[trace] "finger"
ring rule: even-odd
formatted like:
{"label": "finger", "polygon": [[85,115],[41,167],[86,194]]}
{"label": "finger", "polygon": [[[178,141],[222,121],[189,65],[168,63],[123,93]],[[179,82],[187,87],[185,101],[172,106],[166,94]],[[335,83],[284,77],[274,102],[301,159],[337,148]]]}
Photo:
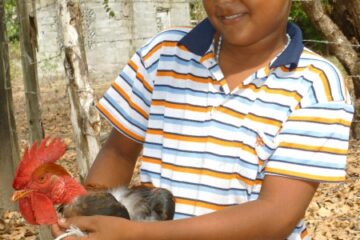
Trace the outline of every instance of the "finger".
{"label": "finger", "polygon": [[87,217],[82,216],[78,217],[75,217],[67,219],[60,219],[58,223],[58,225],[62,228],[67,229],[71,227],[72,225],[78,227],[80,230],[88,232],[91,232],[95,230],[95,225],[96,221],[94,218],[96,217]]}
{"label": "finger", "polygon": [[51,226],[51,232],[53,236],[57,237],[64,233],[61,229],[59,225],[58,224],[54,224],[52,225]]}
{"label": "finger", "polygon": [[[64,234],[64,230],[63,232],[62,230],[58,224],[54,224],[52,225],[51,226],[51,230],[52,234],[54,237],[58,237]],[[68,237],[64,238],[64,240],[79,240],[78,238],[74,237]]]}

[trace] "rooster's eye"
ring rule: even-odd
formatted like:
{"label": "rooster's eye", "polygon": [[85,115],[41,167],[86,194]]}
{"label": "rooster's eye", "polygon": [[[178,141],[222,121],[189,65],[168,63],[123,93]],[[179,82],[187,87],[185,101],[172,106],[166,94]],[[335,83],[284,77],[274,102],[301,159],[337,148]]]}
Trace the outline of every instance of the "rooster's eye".
{"label": "rooster's eye", "polygon": [[44,183],[45,179],[46,179],[45,176],[40,176],[38,179],[38,180],[40,183]]}

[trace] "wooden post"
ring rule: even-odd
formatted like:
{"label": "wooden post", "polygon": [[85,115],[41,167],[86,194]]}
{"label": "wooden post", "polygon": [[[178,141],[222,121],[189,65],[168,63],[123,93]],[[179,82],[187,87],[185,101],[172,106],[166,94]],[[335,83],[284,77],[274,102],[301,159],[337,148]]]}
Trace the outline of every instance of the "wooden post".
{"label": "wooden post", "polygon": [[77,159],[81,178],[84,179],[100,148],[99,140],[101,124],[99,114],[95,107],[94,93],[89,83],[88,72],[82,29],[81,13],[79,0],[58,0],[59,6],[59,13],[63,34],[65,57],[64,64],[65,70],[69,85],[68,91],[70,100],[71,110],[71,119],[73,130],[73,135],[77,148]]}
{"label": "wooden post", "polygon": [[[36,51],[37,47],[37,31],[36,20],[35,1],[33,0],[29,1],[17,0],[17,13],[20,25],[19,32],[20,38],[21,54],[25,95],[26,109],[29,131],[29,143],[36,141],[40,142],[44,135],[44,131],[41,117],[40,94],[38,82],[37,63]],[[52,239],[52,235],[49,229],[45,226],[39,226],[39,236],[41,240],[45,240]]]}
{"label": "wooden post", "polygon": [[13,106],[9,67],[9,61],[8,44],[6,34],[6,26],[4,16],[4,1],[0,0],[0,210],[16,210],[16,205],[10,201],[12,190],[12,182],[14,175],[14,166],[18,161],[18,146],[16,133],[16,129],[13,112]]}
{"label": "wooden post", "polygon": [[37,32],[35,10],[29,11],[29,6],[33,6],[34,4],[33,0],[31,1],[17,0],[17,12],[20,25],[19,36],[20,34],[21,55],[23,71],[24,88],[25,88],[26,109],[29,129],[29,140],[31,143],[36,140],[39,141],[44,137],[44,132],[41,117],[40,96],[38,83],[37,64],[36,52],[37,44]]}

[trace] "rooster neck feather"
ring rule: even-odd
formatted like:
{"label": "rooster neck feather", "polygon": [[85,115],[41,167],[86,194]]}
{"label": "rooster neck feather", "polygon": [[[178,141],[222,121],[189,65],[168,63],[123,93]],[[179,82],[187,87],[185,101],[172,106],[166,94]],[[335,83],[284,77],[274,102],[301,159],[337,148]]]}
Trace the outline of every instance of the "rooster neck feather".
{"label": "rooster neck feather", "polygon": [[53,163],[46,163],[37,168],[33,173],[32,176],[33,179],[37,179],[47,173],[50,173],[57,176],[70,176],[70,174],[61,166],[57,164]]}

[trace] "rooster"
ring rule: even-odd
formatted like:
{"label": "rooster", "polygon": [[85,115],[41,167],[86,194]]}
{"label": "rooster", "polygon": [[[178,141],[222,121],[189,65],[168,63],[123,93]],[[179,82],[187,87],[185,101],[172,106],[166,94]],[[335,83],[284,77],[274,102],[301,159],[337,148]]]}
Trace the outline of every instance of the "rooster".
{"label": "rooster", "polygon": [[130,189],[123,187],[107,190],[101,190],[96,186],[91,186],[90,191],[74,180],[68,172],[61,166],[55,163],[59,159],[64,155],[67,146],[59,139],[54,139],[44,138],[40,144],[34,143],[30,148],[26,148],[22,159],[16,171],[15,177],[13,181],[13,188],[16,190],[12,197],[12,201],[19,201],[19,208],[22,215],[27,222],[34,225],[45,224],[53,224],[57,222],[58,217],[55,206],[59,205],[64,217],[102,215],[114,216],[121,217],[133,220],[169,220],[173,218],[175,205],[172,194],[165,189],[161,188],[137,187]]}

